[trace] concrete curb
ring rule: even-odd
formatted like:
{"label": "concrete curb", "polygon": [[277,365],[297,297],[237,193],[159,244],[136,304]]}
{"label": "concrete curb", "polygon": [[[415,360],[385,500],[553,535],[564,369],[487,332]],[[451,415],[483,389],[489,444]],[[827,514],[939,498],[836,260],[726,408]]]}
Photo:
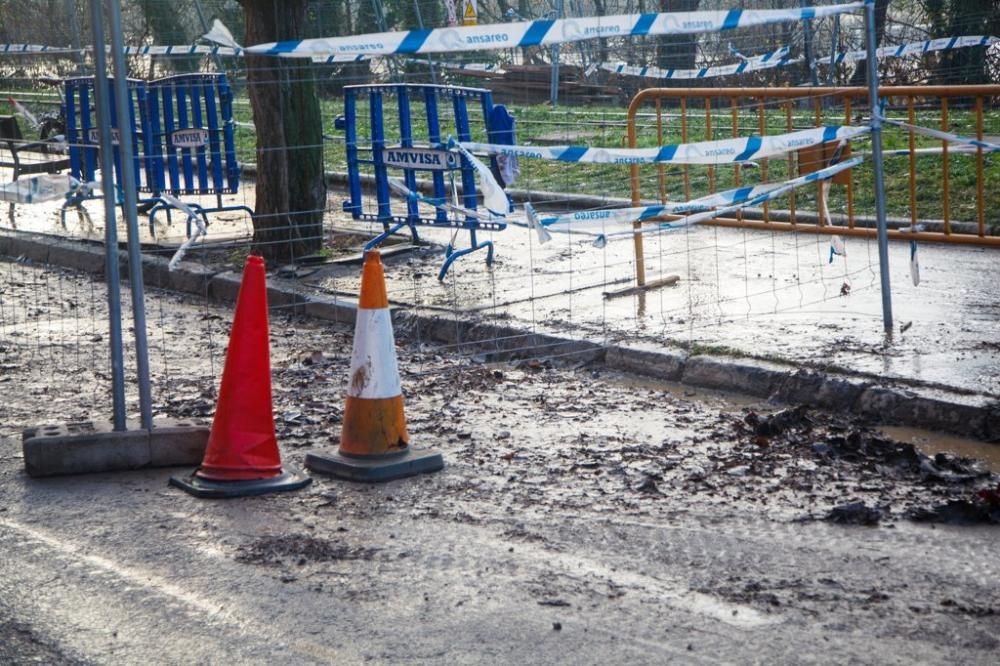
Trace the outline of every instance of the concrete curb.
{"label": "concrete curb", "polygon": [[[394,309],[393,318],[397,330],[411,337],[451,346],[461,353],[473,354],[486,363],[539,357],[558,358],[578,364],[602,363],[607,367],[697,387],[734,391],[781,403],[805,404],[832,411],[844,411],[876,419],[882,423],[940,430],[991,442],[1000,442],[1000,401],[983,395],[968,395],[932,387],[916,385],[896,386],[884,385],[871,378],[821,372],[783,364],[750,359],[687,354],[681,351],[616,345],[609,346],[479,321],[475,318],[415,310]],[[231,271],[213,272],[198,264],[183,261],[175,272],[167,270],[167,258],[143,255],[143,272],[147,285],[207,297],[222,303],[235,303],[241,276]],[[104,270],[103,254],[99,246],[26,233],[0,234],[0,254],[25,258],[103,276]],[[288,307],[303,315],[348,325],[353,324],[357,307],[355,299],[309,293],[296,283],[271,276],[267,293],[271,307]],[[126,266],[127,255],[119,250],[119,260]]]}

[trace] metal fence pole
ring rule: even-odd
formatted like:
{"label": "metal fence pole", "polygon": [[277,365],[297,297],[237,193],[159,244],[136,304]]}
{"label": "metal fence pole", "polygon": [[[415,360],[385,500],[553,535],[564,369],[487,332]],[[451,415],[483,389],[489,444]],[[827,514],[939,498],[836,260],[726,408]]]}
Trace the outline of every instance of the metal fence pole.
{"label": "metal fence pole", "polygon": [[878,64],[876,56],[877,44],[875,24],[875,0],[867,0],[865,6],[866,44],[866,60],[871,120],[872,155],[873,163],[879,259],[884,330],[891,335],[893,328],[893,322],[890,283],[884,173],[878,82]]}
{"label": "metal fence pole", "polygon": [[95,75],[95,102],[100,145],[101,183],[105,208],[105,263],[109,320],[109,338],[114,430],[123,432],[126,428],[126,423],[119,267],[112,134],[110,115],[110,100],[107,87],[106,58],[104,43],[103,15],[99,0],[91,0],[90,7],[94,49]]}
{"label": "metal fence pole", "polygon": [[133,157],[135,153],[131,132],[124,128],[130,117],[129,93],[127,87],[127,76],[122,34],[120,0],[108,0],[112,59],[114,74],[114,91],[120,126],[120,158],[122,187],[124,195],[123,212],[127,227],[129,265],[139,394],[141,424],[143,429],[152,430],[152,409],[142,262],[137,215],[137,195]]}
{"label": "metal fence pole", "polygon": [[[560,57],[560,49],[559,44],[554,44],[551,48],[551,56],[552,68],[550,88],[550,102],[553,108],[558,106]],[[563,0],[557,0],[555,12],[556,14],[555,18],[559,19],[563,18],[564,10]]]}
{"label": "metal fence pole", "polygon": [[[813,31],[811,19],[802,19],[803,39],[803,54],[805,59],[806,69],[812,86],[819,86],[818,78],[817,67],[814,59],[813,38]],[[800,7],[805,8],[810,6],[810,0],[800,0]]]}

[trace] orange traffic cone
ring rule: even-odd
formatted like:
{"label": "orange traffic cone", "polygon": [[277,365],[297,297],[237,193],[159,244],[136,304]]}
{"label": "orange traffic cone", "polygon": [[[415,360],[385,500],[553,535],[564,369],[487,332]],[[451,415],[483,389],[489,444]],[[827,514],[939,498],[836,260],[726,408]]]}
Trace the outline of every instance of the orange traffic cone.
{"label": "orange traffic cone", "polygon": [[310,453],[306,455],[306,466],[311,470],[357,481],[382,481],[439,470],[444,466],[440,452],[429,450],[414,451],[410,449],[403,406],[403,399],[383,270],[379,252],[374,250],[366,253],[357,313],[349,385],[343,419],[339,451],[330,454]]}
{"label": "orange traffic cone", "polygon": [[269,354],[269,333],[264,261],[258,255],[247,258],[237,303],[215,416],[202,465],[189,477],[171,477],[170,483],[198,497],[217,498],[265,494],[270,492],[299,489],[309,484],[312,480],[295,469],[282,465],[276,439],[273,417]]}

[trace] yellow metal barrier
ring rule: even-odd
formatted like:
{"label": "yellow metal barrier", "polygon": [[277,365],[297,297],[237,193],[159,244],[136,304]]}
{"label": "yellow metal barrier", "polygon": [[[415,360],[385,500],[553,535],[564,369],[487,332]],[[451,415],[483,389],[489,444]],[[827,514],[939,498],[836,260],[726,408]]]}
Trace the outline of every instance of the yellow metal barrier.
{"label": "yellow metal barrier", "polygon": [[[859,124],[868,114],[868,88],[817,87],[811,88],[659,88],[643,90],[634,97],[628,109],[628,146],[639,147],[639,132],[655,128],[658,145],[678,142],[667,138],[666,125],[674,123],[670,136],[679,135],[679,142],[718,139],[720,109],[728,108],[730,131],[734,137],[751,128],[762,136],[770,129],[783,132],[826,124]],[[788,210],[777,216],[766,202],[756,219],[750,219],[740,210],[733,219],[720,218],[704,223],[718,226],[864,237],[876,237],[876,228],[856,225],[855,197],[858,187],[853,173],[845,171],[836,182],[846,186],[846,226],[824,224],[823,196],[816,196],[817,210],[808,214],[797,210],[795,192],[788,194]],[[921,86],[881,87],[880,95],[892,109],[906,108],[909,124],[917,124],[917,110],[929,107],[940,113],[940,129],[950,132],[949,109],[957,100],[975,116],[975,138],[984,139],[984,108],[994,109],[1000,98],[1000,85],[968,86]],[[902,232],[890,229],[890,239],[958,243],[1000,247],[1000,236],[988,235],[986,224],[986,185],[984,181],[984,155],[981,148],[974,153],[976,182],[975,222],[956,226],[951,219],[952,194],[948,142],[941,142],[941,231]],[[682,189],[684,201],[692,199],[691,167],[683,166],[678,174],[668,174],[669,165],[659,164],[645,168],[656,168],[657,200],[667,202],[668,181]],[[821,168],[830,155],[829,146],[773,159],[785,161],[787,178]],[[916,137],[907,131],[909,216],[912,225],[919,224]],[[639,206],[643,203],[641,165],[630,165],[632,205]],[[637,283],[645,286],[645,276],[642,234],[634,235]],[[714,167],[702,167],[710,192],[715,192],[718,178]],[[768,158],[759,160],[761,184],[768,182]],[[743,166],[733,165],[732,182],[737,188],[741,183]],[[690,138],[693,123],[704,129],[702,137]],[[804,107],[810,119],[795,118],[794,109]],[[679,218],[667,215],[645,223]],[[654,125],[638,122],[652,115]],[[691,111],[703,105],[703,111]]]}

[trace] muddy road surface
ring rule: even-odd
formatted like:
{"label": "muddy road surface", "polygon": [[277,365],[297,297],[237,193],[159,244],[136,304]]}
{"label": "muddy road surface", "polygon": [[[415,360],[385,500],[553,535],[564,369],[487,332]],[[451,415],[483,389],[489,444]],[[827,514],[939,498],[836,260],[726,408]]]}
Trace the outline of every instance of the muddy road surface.
{"label": "muddy road surface", "polygon": [[[929,454],[882,434],[877,425],[791,405],[770,405],[609,372],[601,364],[528,358],[496,365],[400,335],[397,343],[412,443],[442,451],[447,467],[435,474],[371,486],[320,477],[300,492],[224,501],[199,500],[166,485],[172,469],[33,480],[24,474],[19,429],[47,422],[109,416],[104,290],[88,278],[49,268],[3,263],[0,277],[0,663],[831,663],[995,663],[1000,647],[999,479],[984,464],[944,452]],[[339,431],[352,332],[275,308],[271,313],[274,410],[284,462],[300,466],[306,452],[334,445]],[[199,299],[152,291],[147,296],[156,415],[211,419],[232,312]]]}

